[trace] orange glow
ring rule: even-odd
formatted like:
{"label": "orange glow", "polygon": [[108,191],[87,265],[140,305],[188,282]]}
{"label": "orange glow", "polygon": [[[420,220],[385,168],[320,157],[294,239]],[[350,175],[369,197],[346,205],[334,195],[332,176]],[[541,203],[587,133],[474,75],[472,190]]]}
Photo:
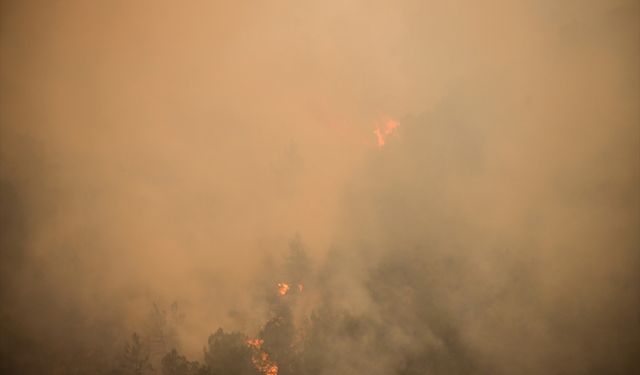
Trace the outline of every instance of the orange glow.
{"label": "orange glow", "polygon": [[261,339],[249,339],[251,340],[247,340],[247,345],[251,347],[256,349],[260,349],[263,343],[263,340]]}
{"label": "orange glow", "polygon": [[374,131],[375,136],[376,134],[377,143],[379,147],[383,147],[385,144],[385,137],[391,134],[395,131],[399,125],[397,121],[389,119],[384,125],[384,127],[377,127]]}
{"label": "orange glow", "polygon": [[276,363],[271,361],[268,354],[266,352],[262,352],[260,357],[258,361],[254,361],[254,365],[265,375],[277,375],[278,371],[278,367]]}
{"label": "orange glow", "polygon": [[269,366],[264,373],[266,375],[277,375],[278,373],[278,366],[275,364],[270,364]]}
{"label": "orange glow", "polygon": [[388,120],[385,126],[385,135],[391,134],[399,125],[399,123],[393,120]]}
{"label": "orange glow", "polygon": [[284,296],[289,291],[290,287],[290,285],[286,283],[278,283],[278,294],[282,296]]}
{"label": "orange glow", "polygon": [[261,347],[264,341],[261,339],[250,339],[246,341],[248,346],[255,350],[254,354],[252,357],[252,362],[256,369],[257,369],[264,375],[278,375],[278,368],[277,364],[270,359],[268,353],[261,351]]}
{"label": "orange glow", "polygon": [[385,142],[384,137],[382,133],[379,128],[376,128],[374,131],[375,136],[376,134],[377,142],[378,146],[380,147],[384,146]]}

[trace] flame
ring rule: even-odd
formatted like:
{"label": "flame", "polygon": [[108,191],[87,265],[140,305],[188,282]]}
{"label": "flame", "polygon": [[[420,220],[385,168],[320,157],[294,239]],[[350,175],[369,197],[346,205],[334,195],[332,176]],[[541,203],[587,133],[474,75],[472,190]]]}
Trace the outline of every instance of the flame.
{"label": "flame", "polygon": [[260,349],[264,341],[264,340],[255,338],[257,339],[250,339],[246,342],[249,347],[256,349]]}
{"label": "flame", "polygon": [[[264,375],[278,375],[278,364],[272,360],[267,352],[263,351],[262,348],[264,341],[263,339],[256,338],[246,340],[246,345],[253,349],[252,362],[255,368]],[[278,289],[278,293],[281,297],[285,295],[291,290],[291,285],[287,283],[282,282],[277,284]],[[303,284],[296,284],[299,293],[303,291]]]}
{"label": "flame", "polygon": [[257,369],[264,375],[278,375],[278,365],[270,359],[268,353],[261,351],[261,347],[264,341],[264,340],[255,338],[257,339],[250,339],[246,342],[248,346],[255,350],[251,360],[256,369]]}
{"label": "flame", "polygon": [[375,136],[376,134],[377,142],[378,146],[380,147],[384,146],[385,142],[384,137],[382,133],[379,128],[376,128],[374,131]]}
{"label": "flame", "polygon": [[268,354],[265,352],[261,352],[259,359],[253,361],[254,365],[260,371],[265,375],[278,375],[278,367],[276,363],[271,361]]}
{"label": "flame", "polygon": [[278,294],[282,296],[284,296],[289,291],[290,287],[290,285],[286,283],[278,283]]}
{"label": "flame", "polygon": [[390,119],[384,125],[384,127],[380,127],[380,126],[375,129],[373,133],[376,135],[377,143],[379,147],[383,147],[385,144],[385,138],[396,130],[399,125],[397,121]]}

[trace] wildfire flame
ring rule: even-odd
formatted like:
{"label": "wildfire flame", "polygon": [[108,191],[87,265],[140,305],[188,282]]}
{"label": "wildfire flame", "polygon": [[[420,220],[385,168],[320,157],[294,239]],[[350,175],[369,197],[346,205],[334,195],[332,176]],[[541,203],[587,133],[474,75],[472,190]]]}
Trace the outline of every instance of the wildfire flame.
{"label": "wildfire flame", "polygon": [[379,128],[376,128],[374,131],[375,136],[376,134],[377,142],[378,146],[380,147],[384,146],[385,142],[384,137],[382,133]]}
{"label": "wildfire flame", "polygon": [[290,285],[286,283],[278,283],[278,294],[282,296],[284,296],[289,291],[290,287]]}
{"label": "wildfire flame", "polygon": [[[267,352],[263,351],[262,348],[264,341],[263,339],[256,338],[254,339],[248,339],[245,344],[253,350],[252,361],[254,367],[264,375],[278,375],[278,364],[272,360]],[[291,289],[291,285],[285,282],[277,283],[277,290],[279,295],[282,296],[286,295]],[[299,293],[303,291],[303,284],[296,284]]]}
{"label": "wildfire flame", "polygon": [[[277,284],[278,289],[278,293],[281,297],[282,296],[286,295],[291,289],[291,284],[286,283],[282,282]],[[299,292],[302,292],[304,287],[303,288],[303,284],[296,284],[297,288]]]}
{"label": "wildfire flame", "polygon": [[271,361],[268,354],[265,352],[261,352],[259,359],[254,358],[253,361],[255,367],[265,375],[278,375],[278,367],[276,363]]}
{"label": "wildfire flame", "polygon": [[376,136],[378,146],[382,148],[385,144],[385,138],[389,135],[393,133],[400,124],[396,121],[390,119],[385,123],[383,127],[377,127],[373,132]]}
{"label": "wildfire flame", "polygon": [[256,349],[260,349],[264,341],[264,340],[255,338],[257,339],[250,339],[246,342],[249,347]]}
{"label": "wildfire flame", "polygon": [[278,365],[270,359],[269,354],[261,350],[261,347],[265,340],[255,338],[257,339],[250,339],[246,342],[248,346],[255,350],[252,360],[253,365],[264,375],[278,375]]}

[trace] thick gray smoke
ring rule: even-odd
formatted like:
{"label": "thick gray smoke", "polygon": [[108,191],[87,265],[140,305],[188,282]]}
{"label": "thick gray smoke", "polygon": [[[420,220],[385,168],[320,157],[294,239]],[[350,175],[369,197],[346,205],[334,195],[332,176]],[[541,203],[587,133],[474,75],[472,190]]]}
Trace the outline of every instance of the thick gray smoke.
{"label": "thick gray smoke", "polygon": [[[224,357],[220,353],[250,337],[263,337],[265,348],[280,365],[280,374],[633,373],[640,353],[640,69],[640,4],[637,0],[440,2],[408,0],[202,2],[136,1],[1,1],[0,10],[0,371],[10,373],[110,373],[123,358],[133,361],[143,346],[156,373],[161,373],[163,354],[176,347],[167,363],[182,363],[184,371],[249,371],[242,361],[252,354],[247,346]],[[380,147],[375,133],[391,121],[399,124]],[[292,285],[285,299],[276,292],[283,281]]]}

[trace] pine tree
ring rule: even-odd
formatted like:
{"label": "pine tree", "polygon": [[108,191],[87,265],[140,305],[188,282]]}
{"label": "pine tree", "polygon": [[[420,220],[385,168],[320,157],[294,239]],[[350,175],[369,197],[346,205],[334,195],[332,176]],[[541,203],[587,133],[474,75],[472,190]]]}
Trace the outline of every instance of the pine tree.
{"label": "pine tree", "polygon": [[115,372],[117,375],[144,375],[153,372],[153,369],[149,361],[149,356],[142,343],[138,334],[134,333],[132,336],[131,341],[125,345],[124,351],[121,357],[119,365]]}
{"label": "pine tree", "polygon": [[194,361],[188,361],[185,356],[181,355],[174,349],[164,356],[161,361],[162,375],[194,375],[198,374],[200,370],[200,366],[198,362]]}

